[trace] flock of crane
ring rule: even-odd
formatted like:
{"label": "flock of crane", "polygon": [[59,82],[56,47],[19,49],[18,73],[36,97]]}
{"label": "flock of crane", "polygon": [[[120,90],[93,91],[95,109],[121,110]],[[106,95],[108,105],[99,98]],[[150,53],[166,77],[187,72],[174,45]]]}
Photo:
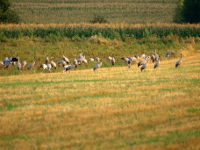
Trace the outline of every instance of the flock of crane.
{"label": "flock of crane", "polygon": [[[64,52],[63,51],[62,60],[55,62],[52,60],[53,56],[51,59],[51,61],[47,56],[43,64],[40,65],[40,68],[42,68],[46,70],[50,73],[52,68],[57,68],[57,66],[63,66],[63,71],[61,72],[65,73],[64,72],[72,70],[73,68],[77,68],[79,65],[88,63],[88,61],[97,61],[98,63],[93,67],[93,71],[95,71],[102,66],[102,59],[98,58],[100,57],[95,57],[86,59],[85,55],[84,53],[80,53],[78,59],[74,58],[73,62],[71,64],[70,61],[64,54]],[[120,58],[123,59],[130,69],[132,62],[134,62],[138,61],[137,66],[141,68],[139,69],[142,71],[146,69],[151,59],[154,64],[154,69],[158,68],[160,63],[160,57],[156,52],[156,48],[152,56],[145,55],[147,54],[142,54],[139,58],[138,54],[133,57],[124,57]],[[28,66],[26,61],[24,61],[20,62],[20,57],[11,57],[10,60],[7,56],[4,60],[5,61],[0,61],[0,65],[4,67],[5,69],[9,67],[11,65],[16,65],[17,69],[21,70],[27,67],[28,70],[31,70],[35,65],[35,58],[33,58],[33,62],[30,64]],[[108,59],[113,66],[114,66],[116,62],[115,57],[108,56]],[[175,63],[175,67],[179,67],[181,65],[182,59],[182,55],[181,53],[181,58]],[[168,57],[173,54],[175,53],[171,51],[168,52],[167,51],[164,57]]]}

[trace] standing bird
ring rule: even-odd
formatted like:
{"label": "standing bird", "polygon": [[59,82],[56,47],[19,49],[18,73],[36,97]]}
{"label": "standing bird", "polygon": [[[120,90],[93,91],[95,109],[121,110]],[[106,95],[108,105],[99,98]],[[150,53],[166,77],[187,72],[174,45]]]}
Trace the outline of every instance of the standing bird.
{"label": "standing bird", "polygon": [[78,65],[78,62],[75,56],[74,59],[73,63],[75,66],[76,69]]}
{"label": "standing bird", "polygon": [[48,56],[46,56],[45,63],[46,65],[49,64],[49,60]]}
{"label": "standing bird", "polygon": [[95,71],[99,68],[101,67],[102,63],[101,61],[100,63],[99,63],[93,67],[93,71]]}
{"label": "standing bird", "polygon": [[47,69],[47,65],[46,64],[42,64],[41,63],[40,68]]}
{"label": "standing bird", "polygon": [[11,62],[9,62],[13,65],[17,64],[15,63],[18,62],[18,58],[16,57],[11,56],[10,59]]}
{"label": "standing bird", "polygon": [[182,54],[180,54],[180,58],[175,64],[175,66],[176,68],[180,66],[182,62]]}
{"label": "standing bird", "polygon": [[138,61],[138,67],[145,64],[150,57],[148,56],[147,56],[143,59],[145,60],[141,60],[139,63]]}
{"label": "standing bird", "polygon": [[115,60],[114,56],[113,56],[110,61],[113,66],[115,65]]}
{"label": "standing bird", "polygon": [[64,55],[64,50],[63,52],[63,56],[62,57],[63,61],[65,61],[68,65],[70,63],[69,59],[65,56]]}
{"label": "standing bird", "polygon": [[17,68],[18,69],[20,70],[22,66],[20,62],[20,60],[18,56]]}
{"label": "standing bird", "polygon": [[109,61],[111,62],[112,58],[111,56],[108,56]]}
{"label": "standing bird", "polygon": [[22,63],[22,68],[26,68],[24,67],[28,64],[27,63],[26,61],[22,61],[21,65]]}
{"label": "standing bird", "polygon": [[145,70],[148,65],[149,61],[149,59],[145,62],[147,63],[144,63],[140,69],[141,71]]}
{"label": "standing bird", "polygon": [[10,58],[9,60],[8,57],[6,57],[3,62],[6,69],[7,68],[8,68],[11,62]]}
{"label": "standing bird", "polygon": [[158,61],[159,57],[159,56],[156,52],[156,48],[154,52],[154,53],[151,58],[153,62]]}
{"label": "standing bird", "polygon": [[[33,60],[33,63],[29,64],[27,69],[29,70],[33,68],[35,64],[35,60]],[[35,59],[34,57],[33,59]]]}
{"label": "standing bird", "polygon": [[[146,59],[145,58],[148,56],[145,54],[141,54],[140,58]],[[139,58],[139,57],[138,56],[138,58]]]}
{"label": "standing bird", "polygon": [[154,65],[154,69],[158,68],[158,67],[160,63],[160,58]]}
{"label": "standing bird", "polygon": [[[50,63],[52,67],[56,69],[57,67],[56,63],[55,63],[52,59]],[[53,57],[52,56],[52,58],[53,58]]]}
{"label": "standing bird", "polygon": [[51,72],[52,65],[51,64],[47,64],[47,68],[49,73]]}

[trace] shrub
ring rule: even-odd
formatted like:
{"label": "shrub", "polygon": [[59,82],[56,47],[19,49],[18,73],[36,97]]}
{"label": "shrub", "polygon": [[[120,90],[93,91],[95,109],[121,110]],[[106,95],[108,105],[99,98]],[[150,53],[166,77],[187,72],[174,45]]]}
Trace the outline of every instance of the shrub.
{"label": "shrub", "polygon": [[173,20],[175,21],[173,22],[180,23],[199,23],[200,21],[200,1],[198,0],[179,0],[179,2],[176,9],[175,15]]}
{"label": "shrub", "polygon": [[20,22],[20,18],[16,12],[9,7],[11,7],[11,3],[7,0],[0,0],[0,23],[18,23]]}
{"label": "shrub", "polygon": [[93,21],[92,19],[90,22],[91,23],[108,23],[107,19],[103,16],[99,15],[94,15]]}

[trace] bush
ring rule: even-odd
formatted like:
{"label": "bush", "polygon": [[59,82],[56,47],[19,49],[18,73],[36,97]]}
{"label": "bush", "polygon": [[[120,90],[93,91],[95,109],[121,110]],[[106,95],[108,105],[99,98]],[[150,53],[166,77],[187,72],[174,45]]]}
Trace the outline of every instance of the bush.
{"label": "bush", "polygon": [[11,3],[7,0],[0,0],[0,23],[18,23],[20,22],[20,18],[16,12],[14,10],[10,9]]}
{"label": "bush", "polygon": [[93,21],[92,19],[90,22],[91,23],[108,23],[107,19],[104,18],[106,17],[99,15],[94,15]]}
{"label": "bush", "polygon": [[173,19],[174,22],[179,23],[199,23],[200,21],[200,0],[179,0],[179,2],[176,9],[175,15]]}

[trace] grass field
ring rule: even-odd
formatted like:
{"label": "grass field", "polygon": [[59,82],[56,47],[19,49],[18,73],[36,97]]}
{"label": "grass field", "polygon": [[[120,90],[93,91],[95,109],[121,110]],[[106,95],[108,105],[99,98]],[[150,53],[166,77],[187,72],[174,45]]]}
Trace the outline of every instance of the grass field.
{"label": "grass field", "polygon": [[[200,149],[200,63],[200,51],[199,25],[183,24],[185,25],[172,24],[173,16],[178,0],[127,0],[121,1],[95,0],[91,1],[85,0],[12,0],[14,9],[18,11],[23,23],[16,25],[12,24],[0,25],[0,60],[3,61],[5,57],[20,56],[20,61],[25,60],[30,64],[35,56],[36,66],[31,70],[17,70],[15,66],[11,66],[6,70],[0,65],[0,150],[23,149],[38,149],[42,150],[57,149],[139,149],[167,149],[171,150]],[[87,67],[79,65],[78,69],[63,73],[61,67],[49,73],[39,68],[47,55],[55,61],[61,60],[62,52],[72,61],[81,51],[86,53],[86,57],[102,57],[103,66],[94,73],[92,69],[93,61]],[[132,56],[144,53],[150,56],[155,48],[161,57],[161,63],[158,69],[153,69],[153,63],[150,63],[145,71],[141,72],[136,63],[129,69],[120,58],[124,56]],[[109,24],[89,24],[88,22],[93,19],[94,15],[102,15],[108,20]],[[180,68],[175,68],[174,64],[179,58],[179,53],[183,53],[183,61]],[[114,55],[117,61],[113,68],[107,59],[108,55]],[[175,55],[171,59],[163,58],[166,51],[174,51]]]}
{"label": "grass field", "polygon": [[163,22],[172,23],[175,8],[178,1],[179,0],[123,0],[123,2],[120,0],[114,0],[110,1],[106,0],[94,0],[90,1],[86,0],[42,0],[11,0],[13,3],[13,8],[18,12],[23,24],[24,23],[43,23],[47,24],[52,23],[67,23],[65,24],[74,23],[78,23],[82,22],[87,23],[91,21],[94,17],[94,15],[98,15],[103,16],[111,23],[148,23]]}
{"label": "grass field", "polygon": [[200,99],[199,95],[200,91],[200,53],[193,56],[183,57],[183,61],[180,68],[175,68],[174,65],[178,58],[173,58],[168,60],[163,59],[158,69],[154,71],[152,62],[144,72],[140,72],[139,68],[135,64],[129,70],[126,66],[107,68],[108,67],[101,68],[94,73],[92,69],[80,70],[75,70],[70,73],[48,73],[26,74],[0,77],[0,145],[1,149],[182,149],[200,149]]}

